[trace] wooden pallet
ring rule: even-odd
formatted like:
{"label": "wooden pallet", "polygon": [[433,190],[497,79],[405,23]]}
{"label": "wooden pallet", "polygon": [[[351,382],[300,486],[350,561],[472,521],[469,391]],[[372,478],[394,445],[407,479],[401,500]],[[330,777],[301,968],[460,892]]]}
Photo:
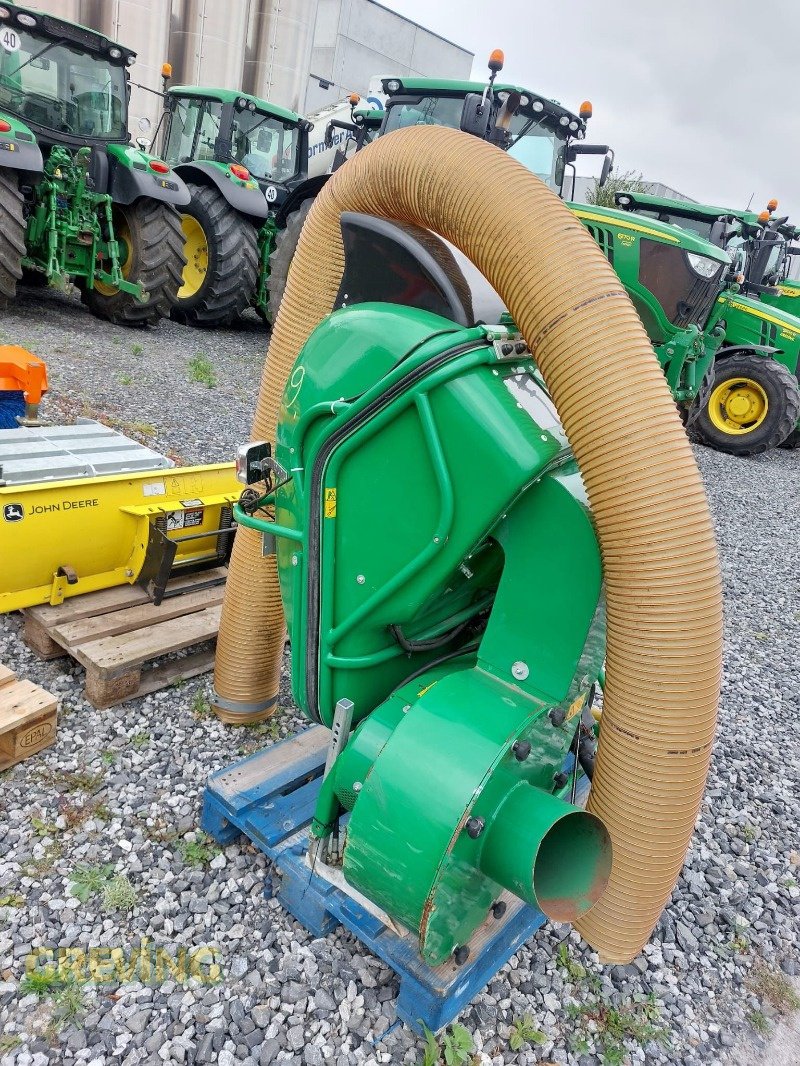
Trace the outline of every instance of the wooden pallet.
{"label": "wooden pallet", "polygon": [[[227,569],[218,568],[176,577],[168,583],[165,599],[155,607],[141,588],[128,585],[75,597],[55,606],[37,606],[24,610],[24,640],[41,658],[50,659],[68,655],[80,662],[86,669],[85,696],[94,707],[104,709],[131,698],[140,696],[212,669],[215,649],[207,645],[217,639]],[[184,649],[192,649],[188,654],[156,666],[152,662]]]}
{"label": "wooden pallet", "polygon": [[[323,775],[330,734],[324,727],[316,726],[212,774],[205,788],[201,827],[224,846],[244,834],[275,863],[271,886],[266,888],[315,938],[327,935],[341,923],[374,954],[383,959],[399,978],[399,994],[395,1005],[397,1018],[421,1034],[424,1026],[434,1032],[446,1027],[546,920],[544,914],[507,892],[501,897],[507,906],[502,918],[488,917],[472,936],[468,963],[458,966],[452,959],[435,968],[427,965],[420,956],[417,935],[399,926],[346,883],[339,869],[316,861],[312,870],[307,862],[308,833]],[[588,783],[583,779],[578,802],[585,802]]]}
{"label": "wooden pallet", "polygon": [[57,699],[49,692],[27,680],[18,680],[13,671],[0,664],[0,772],[40,751],[54,742],[57,728]]}

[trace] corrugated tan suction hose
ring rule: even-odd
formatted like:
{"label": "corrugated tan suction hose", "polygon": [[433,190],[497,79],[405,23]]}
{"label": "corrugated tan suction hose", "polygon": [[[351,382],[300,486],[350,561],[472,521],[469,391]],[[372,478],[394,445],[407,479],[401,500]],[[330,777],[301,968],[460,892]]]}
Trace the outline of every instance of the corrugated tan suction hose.
{"label": "corrugated tan suction hose", "polygon": [[[475,263],[507,304],[544,375],[581,468],[593,510],[604,562],[608,615],[607,683],[596,772],[588,808],[608,825],[615,849],[610,888],[578,927],[606,961],[629,962],[647,941],[680,872],[701,799],[715,727],[721,660],[721,593],[716,546],[702,483],[665,380],[639,318],[613,270],[581,224],[542,182],[501,150],[454,130],[418,127],[382,137],[339,170],[321,192],[303,230],[270,346],[253,428],[253,437],[273,440],[284,382],[308,335],[332,309],[344,267],[339,218],[342,211],[362,212],[429,227],[456,245]],[[259,536],[243,529],[237,534],[226,594],[217,656],[216,689],[228,708],[260,706],[275,700],[283,641],[283,621],[274,558],[261,559]]]}

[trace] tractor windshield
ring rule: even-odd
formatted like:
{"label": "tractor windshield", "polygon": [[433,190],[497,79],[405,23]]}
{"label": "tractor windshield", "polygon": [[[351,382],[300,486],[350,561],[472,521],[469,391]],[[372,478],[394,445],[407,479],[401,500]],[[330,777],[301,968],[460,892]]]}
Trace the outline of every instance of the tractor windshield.
{"label": "tractor windshield", "polygon": [[1,28],[0,67],[0,107],[39,127],[84,139],[127,140],[127,91],[124,65],[62,41],[52,39],[15,26]]}
{"label": "tractor windshield", "polygon": [[299,134],[296,126],[263,112],[247,110],[233,112],[229,145],[221,139],[224,104],[214,100],[191,97],[173,97],[175,104],[164,153],[165,160],[173,165],[198,160],[240,163],[257,179],[279,182],[294,176],[299,170],[298,147]]}
{"label": "tractor windshield", "polygon": [[247,110],[234,114],[232,133],[232,154],[236,161],[245,166],[255,178],[275,182],[282,182],[291,178],[298,172],[300,163],[298,151],[299,132],[297,127],[274,116],[257,111]]}
{"label": "tractor windshield", "polygon": [[389,99],[386,105],[387,113],[383,129],[384,133],[411,126],[422,125],[444,126],[455,129],[460,128],[464,99],[460,96],[421,96]]}
{"label": "tractor windshield", "polygon": [[[512,144],[508,152],[559,194],[560,186],[556,179],[560,150],[567,138],[554,129],[545,127],[542,123],[542,115],[520,112],[511,119],[510,131]],[[386,117],[383,129],[384,133],[414,125],[433,125],[459,129],[464,105],[464,96],[452,95],[444,96],[399,97],[386,103]]]}

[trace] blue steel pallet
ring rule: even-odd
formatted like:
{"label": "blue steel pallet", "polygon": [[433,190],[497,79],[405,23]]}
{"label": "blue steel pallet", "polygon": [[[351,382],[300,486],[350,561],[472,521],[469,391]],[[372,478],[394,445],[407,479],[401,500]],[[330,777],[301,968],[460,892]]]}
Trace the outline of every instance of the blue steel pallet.
{"label": "blue steel pallet", "polygon": [[362,904],[339,876],[335,885],[326,875],[329,868],[318,864],[312,872],[306,861],[308,831],[321,781],[331,733],[318,725],[211,775],[205,790],[201,827],[223,846],[233,842],[242,832],[272,860],[280,876],[277,897],[283,906],[316,937],[325,936],[341,924],[396,973],[401,986],[396,1004],[396,1017],[422,1035],[424,1025],[435,1033],[449,1024],[546,920],[541,912],[508,893],[501,897],[508,906],[501,919],[488,918],[471,939],[469,961],[460,967],[451,960],[433,969],[420,958],[417,935],[387,923]]}

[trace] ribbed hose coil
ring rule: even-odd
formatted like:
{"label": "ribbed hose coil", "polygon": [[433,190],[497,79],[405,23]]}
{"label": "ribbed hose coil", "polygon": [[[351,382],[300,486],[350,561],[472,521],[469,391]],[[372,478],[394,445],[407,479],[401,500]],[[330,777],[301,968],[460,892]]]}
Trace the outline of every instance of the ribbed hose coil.
{"label": "ribbed hose coil", "polygon": [[[470,258],[506,302],[544,376],[580,466],[593,511],[602,552],[607,598],[607,670],[600,743],[589,807],[610,828],[615,860],[608,891],[577,927],[605,961],[629,962],[647,941],[680,872],[701,801],[715,728],[721,669],[721,586],[714,534],[701,479],[662,372],[641,323],[616,274],[583,226],[542,182],[504,152],[461,132],[416,126],[381,138],[336,172],[318,198],[304,227],[270,345],[253,426],[253,439],[273,440],[285,381],[303,344],[333,307],[345,264],[339,220],[342,211],[355,211],[424,226],[444,236]],[[275,705],[284,641],[282,611],[274,556],[262,560],[259,535],[242,528],[236,538],[220,628],[215,689],[227,708]]]}

